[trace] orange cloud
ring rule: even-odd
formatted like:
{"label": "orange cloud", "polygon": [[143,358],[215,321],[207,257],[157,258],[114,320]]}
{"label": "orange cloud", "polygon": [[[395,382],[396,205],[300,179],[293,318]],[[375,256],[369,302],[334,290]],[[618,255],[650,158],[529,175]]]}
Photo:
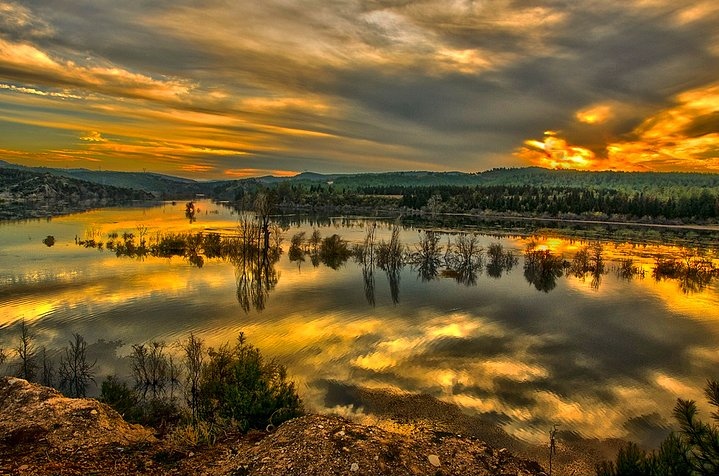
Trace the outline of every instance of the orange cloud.
{"label": "orange cloud", "polygon": [[279,170],[258,169],[252,168],[245,168],[241,169],[226,169],[224,172],[225,175],[233,178],[244,178],[270,175],[284,177],[291,177],[296,175],[297,171]]}
{"label": "orange cloud", "polygon": [[587,124],[602,124],[611,118],[613,114],[611,106],[604,104],[597,104],[599,105],[594,105],[579,111],[575,115],[576,119]]}
{"label": "orange cloud", "polygon": [[[113,66],[81,66],[70,60],[57,60],[30,43],[11,42],[0,38],[0,65],[7,77],[21,81],[35,82],[39,80],[48,84],[107,94],[164,101],[175,101],[190,93],[194,87],[191,83],[177,79],[167,80],[157,79]],[[36,94],[38,90],[27,88],[21,88],[21,92]]]}
{"label": "orange cloud", "polygon": [[199,173],[203,173],[208,172],[215,169],[214,166],[199,164],[188,164],[180,167],[181,170],[189,172]]}
{"label": "orange cloud", "polygon": [[[544,141],[526,140],[524,146],[515,152],[516,156],[532,164],[544,167],[587,170],[664,171],[719,171],[719,82],[684,92],[676,96],[674,106],[662,110],[645,119],[632,133],[633,140],[607,142],[604,155],[598,156],[589,149],[570,144],[553,132],[546,132]],[[612,108],[605,105],[597,105],[578,112],[575,117],[582,122],[589,124],[599,124],[611,118]]]}
{"label": "orange cloud", "polygon": [[591,170],[594,166],[595,155],[591,150],[568,144],[567,141],[558,137],[556,132],[552,131],[546,131],[544,141],[530,140],[525,141],[525,147],[516,153],[522,158],[536,165],[548,168]]}
{"label": "orange cloud", "polygon": [[102,137],[101,133],[97,131],[89,131],[89,132],[80,137],[80,140],[87,142],[106,142],[109,140],[103,137]]}
{"label": "orange cloud", "polygon": [[636,139],[611,143],[607,147],[609,161],[621,160],[654,170],[719,171],[719,82],[702,87],[687,91],[678,95],[674,106],[663,110],[646,119],[634,132]]}

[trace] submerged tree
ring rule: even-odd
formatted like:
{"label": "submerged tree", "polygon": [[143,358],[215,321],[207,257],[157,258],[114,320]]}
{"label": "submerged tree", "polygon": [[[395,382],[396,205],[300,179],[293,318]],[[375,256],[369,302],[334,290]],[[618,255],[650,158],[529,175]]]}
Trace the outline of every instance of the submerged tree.
{"label": "submerged tree", "polygon": [[701,254],[696,254],[690,250],[686,250],[682,259],[664,258],[657,258],[655,264],[652,274],[657,281],[664,279],[674,279],[678,281],[680,287],[685,294],[703,291],[719,273],[719,269],[714,266],[713,262],[709,259],[704,258]]}
{"label": "submerged tree", "polygon": [[352,254],[347,242],[338,235],[335,234],[323,239],[319,249],[319,258],[324,265],[336,270],[345,264]]}
{"label": "submerged tree", "polygon": [[404,248],[400,239],[400,230],[398,225],[393,225],[391,233],[390,240],[386,243],[383,239],[377,247],[376,256],[377,265],[384,270],[396,270],[402,268],[404,265]]}
{"label": "submerged tree", "polygon": [[486,266],[487,274],[491,277],[496,278],[500,278],[504,272],[507,272],[513,268],[518,262],[518,258],[513,254],[511,250],[505,250],[501,243],[496,242],[489,245],[487,252],[488,261]]}
{"label": "submerged tree", "polygon": [[185,208],[185,217],[190,221],[188,222],[192,223],[196,220],[195,215],[196,217],[196,208],[194,202],[191,201],[186,203]]}
{"label": "submerged tree", "polygon": [[362,268],[363,286],[365,297],[368,303],[373,307],[374,307],[376,303],[375,296],[375,288],[374,267],[365,263]]}
{"label": "submerged tree", "polygon": [[419,234],[419,242],[416,247],[415,252],[410,255],[411,263],[417,268],[418,274],[422,281],[429,281],[435,279],[438,275],[441,264],[442,250],[442,246],[439,244],[440,238],[439,234],[432,231],[426,231]]}
{"label": "submerged tree", "polygon": [[449,241],[447,247],[445,254],[445,262],[447,269],[444,274],[453,277],[459,283],[469,286],[476,285],[477,279],[477,275],[481,272],[483,264],[483,249],[480,245],[478,236],[474,233],[460,233],[453,242]]}
{"label": "submerged tree", "polygon": [[306,233],[303,231],[295,234],[291,237],[289,250],[288,255],[290,262],[296,262],[299,268],[305,260],[306,247]]}
{"label": "submerged tree", "polygon": [[535,287],[538,291],[548,292],[556,287],[556,280],[564,274],[565,262],[561,257],[553,254],[549,250],[536,248],[536,244],[530,243],[525,252],[524,275],[526,280]]}

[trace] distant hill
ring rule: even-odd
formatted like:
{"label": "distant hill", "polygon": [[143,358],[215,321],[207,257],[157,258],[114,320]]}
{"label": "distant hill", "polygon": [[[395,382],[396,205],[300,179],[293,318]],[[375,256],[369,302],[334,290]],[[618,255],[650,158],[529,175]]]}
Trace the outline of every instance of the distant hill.
{"label": "distant hill", "polygon": [[96,171],[83,168],[66,169],[41,167],[26,167],[0,160],[0,168],[30,171],[35,173],[48,174],[56,176],[73,178],[102,185],[140,190],[152,193],[158,198],[171,198],[192,197],[197,193],[205,193],[209,190],[206,183],[184,178],[154,173],[138,172]]}
{"label": "distant hill", "polygon": [[701,173],[681,173],[637,172],[553,170],[536,167],[514,168],[499,168],[477,173],[416,171],[350,174],[324,174],[307,171],[291,177],[265,176],[234,180],[199,181],[173,176],[147,172],[95,171],[81,168],[75,169],[64,169],[40,167],[26,167],[0,160],[0,169],[10,169],[23,170],[83,180],[101,185],[135,189],[152,193],[155,197],[165,199],[180,199],[191,198],[198,194],[225,200],[236,200],[247,192],[264,187],[290,186],[303,187],[331,187],[337,190],[361,191],[365,193],[388,193],[409,187],[468,187],[513,186],[552,187],[611,190],[635,193],[645,193],[665,197],[702,190],[719,192],[719,174]]}
{"label": "distant hill", "polygon": [[50,173],[43,173],[16,167],[0,167],[0,220],[50,216],[123,203],[138,200],[146,201],[156,198],[151,193],[140,190],[99,184],[68,177],[57,176]]}

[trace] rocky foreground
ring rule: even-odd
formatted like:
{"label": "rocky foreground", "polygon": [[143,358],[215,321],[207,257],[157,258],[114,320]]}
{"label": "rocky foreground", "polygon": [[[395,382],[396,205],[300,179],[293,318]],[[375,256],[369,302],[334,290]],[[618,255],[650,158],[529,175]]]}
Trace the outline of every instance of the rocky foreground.
{"label": "rocky foreground", "polygon": [[543,475],[543,469],[538,463],[513,456],[508,450],[492,448],[478,438],[413,426],[399,425],[395,428],[361,425],[336,416],[309,415],[286,422],[272,433],[257,432],[246,435],[227,435],[213,446],[189,447],[167,440],[158,440],[148,429],[125,422],[117,412],[96,400],[66,398],[54,390],[18,378],[0,378],[0,475],[120,475],[141,474],[164,475],[394,475]]}

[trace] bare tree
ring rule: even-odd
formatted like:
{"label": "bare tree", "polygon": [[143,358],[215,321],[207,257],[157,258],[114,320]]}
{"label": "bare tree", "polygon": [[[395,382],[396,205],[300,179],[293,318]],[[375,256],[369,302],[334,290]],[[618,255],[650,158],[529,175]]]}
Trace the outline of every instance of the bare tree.
{"label": "bare tree", "polygon": [[50,387],[54,387],[55,376],[55,372],[52,363],[48,358],[45,346],[43,346],[40,351],[41,359],[41,371],[42,371],[40,383],[45,386]]}
{"label": "bare tree", "polygon": [[20,360],[17,373],[18,377],[31,381],[35,378],[38,365],[36,359],[36,349],[34,343],[35,335],[30,329],[25,320],[21,320],[21,332],[19,345],[15,350]]}
{"label": "bare tree", "polygon": [[432,231],[426,231],[419,234],[419,242],[414,253],[411,256],[412,264],[417,267],[420,278],[424,281],[429,281],[437,277],[441,263],[442,251],[442,247],[439,243],[441,237],[436,233]]}
{"label": "bare tree", "polygon": [[69,341],[69,346],[64,349],[64,354],[60,358],[60,363],[58,371],[60,382],[60,388],[68,395],[72,397],[86,397],[87,385],[91,382],[95,383],[93,371],[96,362],[89,363],[87,357],[87,343],[83,337],[79,334],[73,332],[73,339]]}
{"label": "bare tree", "polygon": [[148,393],[151,393],[153,400],[165,393],[165,388],[168,382],[169,364],[167,357],[164,352],[165,344],[161,342],[152,341],[149,345],[141,344],[137,344],[132,346],[133,351],[131,356],[133,376],[135,380],[135,387],[140,393],[143,400],[147,399]]}
{"label": "bare tree", "polygon": [[259,220],[262,236],[262,249],[266,251],[270,249],[270,215],[272,206],[270,198],[266,192],[259,192],[256,197],[254,203],[254,209],[258,222]]}
{"label": "bare tree", "polygon": [[432,216],[436,216],[440,210],[442,206],[442,197],[438,194],[433,194],[428,200],[426,206],[426,210],[430,212]]}
{"label": "bare tree", "polygon": [[451,270],[454,276],[457,281],[468,286],[476,284],[477,274],[482,269],[484,252],[482,247],[476,234],[472,233],[462,233],[457,236],[453,244],[448,243],[447,249],[445,253],[445,259],[447,267]]}
{"label": "bare tree", "polygon": [[201,379],[201,375],[204,363],[204,342],[191,333],[188,339],[181,344],[184,352],[184,358],[183,362],[186,372],[186,384],[185,389],[187,402],[192,414],[193,421],[197,420],[197,415],[199,403],[199,394]]}

